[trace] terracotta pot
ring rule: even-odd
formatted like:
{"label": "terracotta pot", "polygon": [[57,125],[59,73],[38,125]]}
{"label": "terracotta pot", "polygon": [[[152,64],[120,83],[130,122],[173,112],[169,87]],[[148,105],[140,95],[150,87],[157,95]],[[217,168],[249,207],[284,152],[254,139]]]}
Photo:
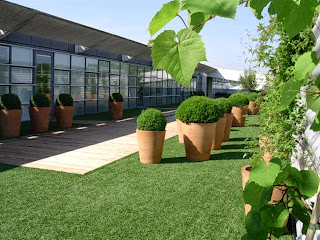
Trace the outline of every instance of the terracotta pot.
{"label": "terracotta pot", "polygon": [[220,117],[219,121],[217,122],[216,127],[215,133],[212,144],[211,150],[219,150],[221,149],[221,145],[224,135],[224,134],[226,123],[227,118],[225,117]]}
{"label": "terracotta pot", "polygon": [[263,136],[259,139],[259,145],[260,151],[264,151],[263,160],[267,163],[265,164],[269,165],[269,163],[272,158],[273,153],[269,151],[265,150],[266,146],[268,146],[269,142],[268,144],[268,138]]}
{"label": "terracotta pot", "polygon": [[249,101],[248,110],[248,114],[251,115],[256,115],[259,111],[259,104],[256,104],[255,101]]}
{"label": "terracotta pot", "polygon": [[[274,187],[272,194],[271,199],[269,202],[270,204],[274,204],[275,206],[275,202],[273,201],[279,201],[283,198],[285,189],[285,187]],[[244,191],[246,184],[247,183],[249,179],[249,175],[252,169],[252,167],[251,165],[247,165],[241,168],[242,180],[242,185]],[[250,213],[251,207],[251,205],[247,204],[245,204],[245,214],[247,215],[249,211]]]}
{"label": "terracotta pot", "polygon": [[44,93],[45,97],[46,95],[47,97],[50,101],[51,103],[51,94],[49,93]]}
{"label": "terracotta pot", "polygon": [[226,123],[225,127],[224,136],[222,141],[224,142],[228,142],[229,140],[229,138],[231,130],[233,119],[233,114],[231,113],[229,114],[224,114],[224,117],[226,117]]}
{"label": "terracotta pot", "polygon": [[244,115],[247,115],[248,109],[247,107],[235,107],[233,106],[232,108],[233,120],[232,126],[237,127],[243,127],[245,124],[246,116]]}
{"label": "terracotta pot", "polygon": [[218,123],[189,123],[187,124],[182,124],[182,131],[184,135],[184,140],[186,156],[187,159],[195,161],[204,161],[210,159],[210,155],[214,134],[215,136],[216,124]]}
{"label": "terracotta pot", "polygon": [[57,127],[60,128],[68,128],[72,127],[72,123],[74,110],[74,106],[55,106],[55,115],[57,123]]}
{"label": "terracotta pot", "polygon": [[109,102],[109,111],[111,115],[111,118],[115,120],[117,119],[121,119],[123,114],[123,102]]}
{"label": "terracotta pot", "polygon": [[139,151],[140,162],[144,164],[154,164],[159,163],[161,162],[161,158],[163,147],[165,136],[166,131],[144,131],[136,129]]}
{"label": "terracotta pot", "polygon": [[184,143],[183,137],[182,126],[183,123],[178,119],[176,119],[177,127],[177,131],[179,139],[179,143]]}
{"label": "terracotta pot", "polygon": [[86,95],[86,99],[92,99],[92,97],[90,93],[86,93],[85,97]]}
{"label": "terracotta pot", "polygon": [[91,97],[92,95],[92,99],[97,99],[97,94],[92,94]]}
{"label": "terracotta pot", "polygon": [[52,107],[29,107],[29,111],[32,127],[32,131],[35,132],[44,132],[48,131],[51,108]]}
{"label": "terracotta pot", "polygon": [[16,137],[20,135],[20,130],[22,113],[22,109],[18,109],[10,110],[0,109],[0,136],[6,138],[12,137]]}

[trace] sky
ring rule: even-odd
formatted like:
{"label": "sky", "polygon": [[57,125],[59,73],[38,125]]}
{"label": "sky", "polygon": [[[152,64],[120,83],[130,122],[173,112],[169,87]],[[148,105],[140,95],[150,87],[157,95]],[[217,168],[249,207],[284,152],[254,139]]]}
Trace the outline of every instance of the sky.
{"label": "sky", "polygon": [[[108,0],[56,0],[52,1],[44,0],[9,0],[12,2],[35,9],[69,20],[139,42],[147,44],[150,39],[150,35],[147,30],[150,22],[154,15],[161,9],[162,5],[171,0],[118,0],[114,1]],[[208,22],[200,34],[205,44],[208,62],[202,62],[210,67],[231,69],[242,71],[250,67],[250,64],[244,61],[252,56],[245,52],[245,45],[250,42],[247,33],[255,35],[257,26],[259,22],[251,11],[243,6],[239,6],[235,20],[231,19],[217,17]],[[165,29],[172,29],[177,31],[185,26],[179,18],[175,18]],[[182,14],[186,22],[187,20],[186,14]],[[260,72],[264,69],[256,69]]]}

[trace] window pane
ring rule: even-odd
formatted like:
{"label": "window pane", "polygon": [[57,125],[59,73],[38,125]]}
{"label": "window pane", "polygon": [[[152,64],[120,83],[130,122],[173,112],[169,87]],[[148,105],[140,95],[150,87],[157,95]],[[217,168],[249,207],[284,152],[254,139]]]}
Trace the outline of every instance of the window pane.
{"label": "window pane", "polygon": [[115,74],[119,74],[120,68],[120,63],[116,62],[111,62],[110,65],[110,72]]}
{"label": "window pane", "polygon": [[18,86],[13,85],[11,89],[14,94],[18,95],[22,103],[28,104],[31,98],[32,94],[32,86],[26,85],[16,85]]}
{"label": "window pane", "polygon": [[9,66],[1,66],[0,64],[0,84],[5,84],[9,83]]}
{"label": "window pane", "polygon": [[0,95],[6,94],[9,93],[9,87],[7,86],[0,86]]}
{"label": "window pane", "polygon": [[137,66],[133,65],[130,65],[129,72],[130,75],[132,75],[136,76],[137,74]]}
{"label": "window pane", "polygon": [[138,78],[134,77],[129,77],[128,82],[129,80],[128,85],[131,86],[136,86],[136,79]]}
{"label": "window pane", "polygon": [[110,87],[110,95],[113,93],[119,93],[119,87]]}
{"label": "window pane", "polygon": [[54,56],[54,66],[55,68],[70,69],[70,55],[55,53]]}
{"label": "window pane", "polygon": [[137,107],[136,104],[136,99],[129,99],[128,107],[131,108],[136,108]]}
{"label": "window pane", "polygon": [[149,77],[150,79],[151,75],[151,68],[145,68],[145,77]]}
{"label": "window pane", "polygon": [[84,84],[84,72],[73,72],[75,71],[71,72],[71,84],[74,85],[79,85],[83,86]]}
{"label": "window pane", "polygon": [[132,97],[137,97],[137,88],[129,88],[128,94],[130,94],[127,96]]}
{"label": "window pane", "polygon": [[9,47],[1,46],[0,47],[0,63],[9,63]]}
{"label": "window pane", "polygon": [[105,61],[99,61],[99,72],[109,72],[109,62]]}
{"label": "window pane", "polygon": [[97,99],[97,87],[93,86],[88,86],[90,87],[86,87],[86,99]]}
{"label": "window pane", "polygon": [[70,72],[68,71],[55,70],[54,73],[54,83],[57,84],[69,84],[70,82]]}
{"label": "window pane", "polygon": [[86,73],[86,85],[97,85],[97,74],[93,73]]}
{"label": "window pane", "polygon": [[32,66],[33,64],[33,51],[30,49],[21,48],[17,47],[12,47],[12,64],[21,65]]}
{"label": "window pane", "polygon": [[127,87],[128,85],[128,77],[126,76],[120,76],[120,86],[122,86]]}
{"label": "window pane", "polygon": [[109,87],[99,87],[98,93],[98,97],[101,99],[104,99],[109,97]]}
{"label": "window pane", "polygon": [[84,102],[74,102],[74,115],[80,115],[84,114]]}
{"label": "window pane", "polygon": [[98,112],[107,112],[109,110],[108,107],[108,101],[100,101],[102,100],[98,101]]}
{"label": "window pane", "polygon": [[68,86],[55,86],[54,89],[54,100],[56,100],[56,99],[59,95],[60,94],[64,93],[69,94],[69,91],[70,87]]}
{"label": "window pane", "polygon": [[162,80],[163,76],[163,70],[157,70],[157,78],[161,78]]}
{"label": "window pane", "polygon": [[87,58],[86,61],[86,71],[95,72],[99,71],[98,70],[98,61],[97,59],[93,59]]}
{"label": "window pane", "polygon": [[30,68],[24,68],[16,67],[12,67],[12,83],[32,83],[32,69]]}
{"label": "window pane", "polygon": [[109,84],[109,74],[108,74],[102,73],[104,74],[99,74],[99,85],[102,86],[108,86]]}
{"label": "window pane", "polygon": [[119,76],[114,75],[110,75],[110,85],[119,85]]}
{"label": "window pane", "polygon": [[83,100],[84,98],[84,87],[71,87],[71,94],[74,100]]}
{"label": "window pane", "polygon": [[86,58],[77,56],[73,56],[72,55],[71,60],[72,69],[77,70],[84,70],[85,68],[85,59]]}
{"label": "window pane", "polygon": [[129,73],[129,65],[124,63],[122,63],[121,66],[121,74],[123,74],[128,75]]}
{"label": "window pane", "polygon": [[95,113],[97,112],[97,101],[86,101],[85,104],[85,112],[86,114]]}
{"label": "window pane", "polygon": [[129,97],[128,96],[128,88],[125,88],[121,87],[120,90],[121,95],[125,98]]}

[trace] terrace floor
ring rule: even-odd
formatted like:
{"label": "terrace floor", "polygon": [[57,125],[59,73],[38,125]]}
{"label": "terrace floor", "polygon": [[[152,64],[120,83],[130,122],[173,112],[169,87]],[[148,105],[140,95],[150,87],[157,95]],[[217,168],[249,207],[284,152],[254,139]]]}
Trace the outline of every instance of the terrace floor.
{"label": "terrace floor", "polygon": [[[136,117],[115,121],[106,121],[108,122],[75,120],[74,122],[91,124],[90,126],[70,129],[63,131],[52,132],[48,133],[0,141],[0,162],[12,165],[51,170],[59,171],[78,174],[84,174],[134,153],[138,151],[137,141],[135,132],[136,126]],[[176,111],[168,111],[164,113],[168,122],[166,129],[166,139],[170,138],[177,135],[175,119],[173,115]]]}

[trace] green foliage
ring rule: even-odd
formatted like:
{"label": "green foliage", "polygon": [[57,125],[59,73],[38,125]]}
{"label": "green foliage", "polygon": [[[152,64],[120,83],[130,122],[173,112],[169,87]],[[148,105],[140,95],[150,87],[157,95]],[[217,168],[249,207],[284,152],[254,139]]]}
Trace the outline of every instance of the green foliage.
{"label": "green foliage", "polygon": [[233,94],[228,98],[230,101],[232,105],[233,106],[237,107],[241,107],[248,106],[249,102],[248,98],[245,94],[241,93],[236,93],[234,94]]}
{"label": "green foliage", "polygon": [[251,101],[255,101],[259,99],[260,97],[261,99],[261,94],[259,93],[250,93],[248,96],[248,100]]}
{"label": "green foliage", "polygon": [[59,94],[59,95],[56,100],[55,105],[68,106],[73,106],[73,99],[71,95],[69,94],[62,93],[64,94]]}
{"label": "green foliage", "polygon": [[202,91],[193,91],[192,93],[191,91],[191,96],[205,96],[205,93]]}
{"label": "green foliage", "polygon": [[123,102],[123,100],[124,100],[122,95],[119,93],[112,93],[109,98],[109,102]]}
{"label": "green foliage", "polygon": [[219,105],[222,105],[224,110],[224,113],[231,113],[232,108],[232,104],[230,100],[227,98],[218,98],[214,100],[216,101],[215,102]]}
{"label": "green foliage", "polygon": [[[276,235],[283,230],[284,224],[289,214],[292,214],[304,223],[308,225],[310,220],[310,214],[301,200],[301,197],[307,199],[311,197],[317,192],[319,183],[319,178],[313,171],[307,170],[300,171],[292,167],[288,164],[282,168],[280,159],[272,159],[268,167],[264,161],[262,161],[253,167],[249,177],[249,181],[246,186],[244,192],[244,199],[246,204],[252,204],[252,209],[246,217],[246,226],[249,239],[266,239],[269,232],[270,233]],[[269,203],[273,188],[281,186],[283,189],[285,198],[282,198],[272,204]]]}
{"label": "green foliage", "polygon": [[148,108],[150,109],[144,110],[142,111],[137,120],[137,128],[138,130],[151,131],[164,131],[167,123],[167,121],[165,117],[161,111],[153,108]]}
{"label": "green foliage", "polygon": [[18,96],[14,94],[4,94],[0,96],[0,109],[12,110],[15,109],[21,109],[21,102]]}
{"label": "green foliage", "polygon": [[185,123],[192,123],[190,122],[199,123],[208,123],[217,122],[221,116],[217,106],[210,98],[202,96],[193,96],[181,103],[177,110],[176,114],[176,118]]}
{"label": "green foliage", "polygon": [[174,30],[167,30],[158,35],[154,41],[154,45],[152,49],[152,56],[154,63],[154,70],[159,69],[164,69],[175,79],[179,82],[189,88],[189,82],[193,74],[195,69],[200,61],[206,61],[206,55],[204,45],[199,34],[187,28],[180,30],[177,35]]}
{"label": "green foliage", "polygon": [[255,72],[251,69],[246,69],[245,68],[243,76],[241,73],[239,80],[240,83],[243,90],[251,91],[255,90],[255,89],[257,86],[256,76]]}
{"label": "green foliage", "polygon": [[31,97],[30,102],[30,107],[50,107],[50,100],[43,94],[35,94],[35,95]]}

